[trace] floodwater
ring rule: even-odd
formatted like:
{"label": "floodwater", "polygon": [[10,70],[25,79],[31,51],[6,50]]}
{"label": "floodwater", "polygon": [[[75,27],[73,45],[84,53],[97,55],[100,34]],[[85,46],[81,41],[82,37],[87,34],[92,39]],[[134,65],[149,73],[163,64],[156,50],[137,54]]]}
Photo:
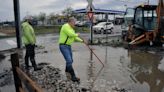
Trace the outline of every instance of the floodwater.
{"label": "floodwater", "polygon": [[[138,49],[136,50],[129,50],[122,47],[113,47],[109,46],[97,45],[92,46],[93,50],[103,63],[104,63],[105,67],[102,67],[102,65],[95,56],[93,56],[93,60],[90,60],[90,52],[88,48],[82,43],[74,43],[72,47],[74,58],[74,62],[73,64],[76,74],[80,77],[81,81],[80,85],[87,88],[91,89],[96,90],[99,92],[164,92],[164,51],[156,50],[152,50],[146,51]],[[61,69],[61,73],[64,75],[65,62],[62,55],[61,54],[59,49],[57,40],[58,36],[53,34],[48,34],[50,35],[41,35],[37,37],[38,39],[38,46],[36,49],[36,63],[40,63],[44,62],[49,63],[53,66]],[[10,60],[10,53],[8,52],[6,53],[2,53],[0,61],[0,92],[14,92],[14,84],[12,76],[12,72],[10,72],[11,67]],[[90,34],[84,34],[83,37],[87,39],[88,35]],[[7,39],[8,40],[13,40],[11,41],[7,41],[10,42],[14,41],[14,38]],[[14,43],[12,43],[10,47],[15,47]],[[4,43],[6,39],[2,39]],[[4,49],[7,47],[1,47]],[[5,81],[7,79],[10,81]]]}

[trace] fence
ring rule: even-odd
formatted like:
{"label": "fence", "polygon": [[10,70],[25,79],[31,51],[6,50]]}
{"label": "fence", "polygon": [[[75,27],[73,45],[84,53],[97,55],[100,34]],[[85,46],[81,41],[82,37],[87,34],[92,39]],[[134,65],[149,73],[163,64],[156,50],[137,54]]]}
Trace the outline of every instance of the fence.
{"label": "fence", "polygon": [[[30,77],[29,78],[27,74],[20,69],[19,64],[19,58],[18,53],[13,53],[15,54],[11,54],[11,61],[12,67],[14,78],[15,85],[16,91],[17,92],[28,92],[26,91],[30,92],[43,92],[42,88],[40,88]],[[30,85],[28,86],[28,88],[26,84]],[[24,85],[21,84],[24,83]],[[26,90],[25,89],[26,87]]]}

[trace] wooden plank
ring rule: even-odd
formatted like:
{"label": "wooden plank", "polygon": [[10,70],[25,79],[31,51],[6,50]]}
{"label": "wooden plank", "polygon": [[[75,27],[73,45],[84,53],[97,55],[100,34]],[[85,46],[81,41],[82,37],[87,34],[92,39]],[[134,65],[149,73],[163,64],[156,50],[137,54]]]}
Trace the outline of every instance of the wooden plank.
{"label": "wooden plank", "polygon": [[20,92],[19,89],[19,87],[22,87],[21,81],[19,77],[17,72],[16,71],[16,67],[19,67],[19,60],[18,53],[13,53],[15,54],[11,54],[11,61],[12,67],[14,78],[14,80],[16,92]]}
{"label": "wooden plank", "polygon": [[24,73],[20,68],[16,67],[16,70],[20,78],[23,82],[26,82],[30,84],[32,88],[35,92],[43,92],[42,88],[38,86],[35,82]]}
{"label": "wooden plank", "polygon": [[146,38],[144,38],[140,40],[135,42],[135,43],[132,44],[135,45],[142,43],[146,41]]}
{"label": "wooden plank", "polygon": [[145,37],[145,34],[142,35],[136,38],[128,44],[132,44],[137,43],[135,42],[139,40],[144,37]]}
{"label": "wooden plank", "polygon": [[19,87],[19,92],[25,92],[22,87]]}

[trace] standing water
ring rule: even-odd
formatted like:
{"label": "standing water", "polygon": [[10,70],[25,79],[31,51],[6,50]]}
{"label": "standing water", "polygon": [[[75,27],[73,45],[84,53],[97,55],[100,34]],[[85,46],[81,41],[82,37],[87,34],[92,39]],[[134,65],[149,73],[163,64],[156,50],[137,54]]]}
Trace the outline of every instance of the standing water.
{"label": "standing water", "polygon": [[[92,47],[97,55],[103,62],[105,66],[103,68],[101,64],[94,56],[92,61],[90,61],[90,53],[88,49],[84,44],[80,43],[74,43],[72,46],[74,58],[74,62],[73,65],[76,73],[81,79],[81,81],[80,86],[90,90],[90,91],[95,92],[164,92],[164,68],[163,70],[164,64],[164,51],[145,51],[138,49],[140,50],[128,50],[123,48],[123,47],[98,46],[92,46]],[[50,63],[53,67],[58,68],[61,70],[61,75],[65,75],[64,68],[65,70],[65,61],[61,53],[60,53],[57,40],[58,40],[58,36],[52,35],[46,35],[42,36],[38,36],[38,43],[39,47],[36,48],[36,62],[39,63]],[[5,53],[3,52],[0,56],[0,88],[1,92],[14,92],[14,85],[11,68],[10,59],[10,54],[9,52]],[[46,80],[50,80],[52,79],[48,79]],[[38,76],[33,76],[36,77]],[[51,77],[46,77],[49,78]]]}

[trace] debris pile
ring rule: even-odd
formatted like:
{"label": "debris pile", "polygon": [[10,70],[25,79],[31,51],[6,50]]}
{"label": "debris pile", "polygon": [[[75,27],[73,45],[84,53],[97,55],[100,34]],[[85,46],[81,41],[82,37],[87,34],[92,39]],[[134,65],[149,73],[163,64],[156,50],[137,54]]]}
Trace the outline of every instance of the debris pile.
{"label": "debris pile", "polygon": [[0,87],[3,87],[7,85],[11,85],[14,84],[13,75],[11,74],[13,74],[11,69],[4,69],[2,73],[0,73]]}
{"label": "debris pile", "polygon": [[67,80],[65,76],[61,74],[61,70],[59,68],[55,68],[52,66],[47,66],[42,69],[38,71],[33,71],[32,69],[29,71],[30,75],[31,78],[37,82],[37,84],[38,84],[43,88],[47,90],[47,92],[89,92],[87,91],[82,91],[82,89],[78,83],[70,81],[71,80]]}
{"label": "debris pile", "polygon": [[114,39],[102,39],[98,38],[100,39],[96,39],[92,42],[96,45],[101,45],[99,44],[107,46],[119,47],[123,46],[123,42],[120,38]]}
{"label": "debris pile", "polygon": [[[71,80],[67,80],[66,76],[61,74],[61,70],[58,68],[56,68],[52,66],[48,65],[49,66],[46,66],[40,70],[38,71],[33,71],[33,69],[30,69],[29,74],[30,72],[30,77],[38,84],[44,89],[47,91],[45,92],[98,92],[100,91],[93,88],[87,87],[83,87],[85,86],[81,84],[83,83],[72,82]],[[127,90],[123,89],[121,89],[114,87],[116,89],[112,89],[113,91],[111,92],[128,92]]]}

